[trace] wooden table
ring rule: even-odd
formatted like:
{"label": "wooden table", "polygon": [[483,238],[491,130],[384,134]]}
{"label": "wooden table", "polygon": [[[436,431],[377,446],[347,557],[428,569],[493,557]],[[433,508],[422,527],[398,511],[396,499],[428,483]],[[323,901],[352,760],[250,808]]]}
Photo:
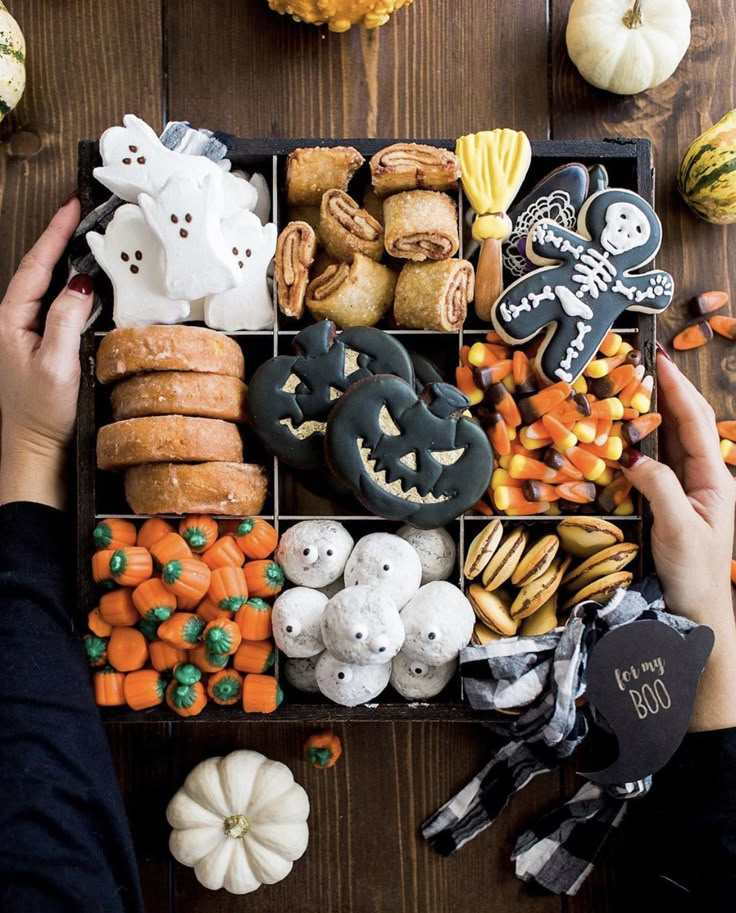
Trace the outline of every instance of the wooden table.
{"label": "wooden table", "polygon": [[[692,46],[675,76],[657,90],[628,100],[598,92],[583,82],[566,57],[564,35],[569,0],[419,0],[379,31],[335,35],[270,14],[264,0],[128,0],[124,3],[93,0],[15,0],[10,4],[28,41],[28,87],[20,107],[0,128],[2,287],[59,202],[75,187],[76,140],[95,137],[131,110],[155,126],[179,118],[246,136],[450,136],[503,125],[525,130],[531,138],[649,137],[654,142],[657,173],[657,206],[666,230],[659,262],[674,274],[679,293],[661,324],[661,337],[668,340],[685,319],[685,301],[698,290],[729,289],[729,258],[736,246],[734,230],[695,222],[676,195],[674,179],[678,161],[691,139],[736,104],[736,0],[694,0]],[[517,798],[496,826],[448,860],[441,859],[417,837],[418,825],[474,773],[486,754],[484,731],[470,723],[363,723],[338,727],[346,753],[334,772],[313,771],[299,758],[307,726],[274,718],[266,723],[110,725],[108,731],[140,856],[144,892],[150,913],[242,910],[302,913],[426,913],[486,911],[601,913],[620,909],[611,892],[613,863],[601,866],[574,900],[531,897],[513,875],[509,857],[511,843],[529,817],[575,787],[571,772],[541,776]],[[169,863],[164,807],[190,767],[202,758],[241,747],[255,748],[290,765],[311,796],[311,846],[286,881],[243,900],[201,889],[189,870]],[[708,347],[677,359],[707,393],[720,417],[734,417],[736,354],[719,338]]]}

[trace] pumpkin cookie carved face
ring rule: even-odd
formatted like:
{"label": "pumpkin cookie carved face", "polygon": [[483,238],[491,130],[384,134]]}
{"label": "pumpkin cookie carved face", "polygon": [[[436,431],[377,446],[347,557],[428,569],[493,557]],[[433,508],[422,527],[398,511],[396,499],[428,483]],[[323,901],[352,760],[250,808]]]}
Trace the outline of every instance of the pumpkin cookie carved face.
{"label": "pumpkin cookie carved face", "polygon": [[279,356],[262,365],[255,373],[249,387],[249,410],[254,429],[266,447],[280,459],[301,469],[315,469],[324,465],[323,442],[327,419],[336,401],[356,382],[380,373],[394,374],[410,382],[413,378],[413,370],[409,356],[400,342],[382,331],[368,327],[351,328],[338,335],[332,321],[322,321],[298,333],[293,344],[297,354],[293,356]]}
{"label": "pumpkin cookie carved face", "polygon": [[337,404],[331,416],[326,435],[326,449],[328,461],[334,472],[372,512],[389,519],[403,520],[417,527],[426,529],[444,525],[472,506],[481,496],[488,484],[492,466],[492,452],[486,436],[477,424],[462,415],[469,402],[460,391],[448,384],[431,384],[419,395],[405,382],[395,377],[379,376],[358,384]]}

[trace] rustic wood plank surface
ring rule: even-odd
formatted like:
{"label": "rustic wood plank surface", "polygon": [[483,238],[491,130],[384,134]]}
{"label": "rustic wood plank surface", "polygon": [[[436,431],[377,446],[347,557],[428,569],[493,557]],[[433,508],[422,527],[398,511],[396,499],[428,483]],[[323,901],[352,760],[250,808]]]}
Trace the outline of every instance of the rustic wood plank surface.
{"label": "rustic wood plank surface", "polygon": [[[735,103],[731,88],[736,82],[736,1],[693,2],[693,43],[674,79],[660,88],[630,100],[596,91],[582,81],[564,53],[564,27],[570,0],[464,0],[418,0],[378,32],[335,35],[269,14],[264,0],[133,0],[124,4],[79,0],[16,0],[11,5],[29,43],[29,84],[19,109],[1,126],[0,185],[2,204],[0,281],[5,285],[18,260],[74,183],[77,139],[93,138],[131,109],[156,126],[168,115],[247,136],[448,136],[504,124],[526,130],[532,138],[592,138],[617,135],[651,137],[655,148],[658,208],[666,229],[660,263],[673,272],[681,292],[662,325],[662,337],[668,339],[684,319],[684,300],[701,289],[728,288],[733,231],[696,222],[675,195],[673,174],[687,142]],[[419,823],[474,773],[486,754],[484,731],[469,723],[355,724],[339,728],[346,754],[335,771],[313,771],[300,757],[308,726],[275,720],[267,725],[109,724],[108,731],[137,845],[148,909],[156,913],[242,910],[341,913],[563,911],[605,913],[615,910],[613,853],[574,901],[532,897],[513,876],[509,855],[512,840],[529,818],[573,786],[572,776],[546,775],[529,786],[493,828],[448,861],[433,854],[416,835]],[[194,762],[239,747],[253,747],[290,765],[310,793],[312,838],[309,850],[286,881],[243,900],[202,890],[188,871],[169,862],[163,813],[167,800]],[[733,415],[736,360],[722,339],[679,359],[724,417]]]}

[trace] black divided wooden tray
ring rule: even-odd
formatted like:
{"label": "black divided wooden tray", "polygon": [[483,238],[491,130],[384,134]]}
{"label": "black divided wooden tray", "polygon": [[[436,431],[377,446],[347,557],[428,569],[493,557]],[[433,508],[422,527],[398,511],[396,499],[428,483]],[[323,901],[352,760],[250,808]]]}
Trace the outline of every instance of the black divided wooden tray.
{"label": "black divided wooden tray", "polygon": [[[98,600],[91,575],[92,531],[98,520],[107,517],[132,517],[123,495],[122,476],[97,472],[95,458],[96,429],[110,421],[109,388],[96,384],[94,368],[96,351],[102,336],[111,328],[112,294],[104,275],[95,285],[104,305],[103,315],[82,339],[82,376],[77,433],[77,566],[80,625]],[[194,720],[220,720],[224,722],[295,720],[307,722],[353,720],[466,720],[480,717],[462,701],[461,684],[457,676],[439,696],[428,702],[408,703],[389,689],[373,703],[357,708],[342,707],[315,696],[293,691],[282,681],[286,699],[274,715],[244,714],[236,707],[209,706]],[[400,524],[373,518],[358,505],[341,501],[327,488],[294,472],[267,456],[247,428],[245,432],[245,458],[250,462],[261,462],[271,469],[272,484],[263,514],[282,531],[302,519],[332,516],[345,524],[355,539],[375,530],[395,531]],[[548,172],[566,163],[605,164],[612,186],[630,188],[652,203],[654,178],[649,140],[620,139],[600,141],[533,141],[531,167],[521,195]],[[246,139],[228,138],[229,156],[235,169],[260,172],[271,182],[273,217],[280,231],[285,223],[285,157],[297,147],[318,145],[352,145],[367,159],[396,139],[284,140]],[[461,345],[482,339],[489,327],[478,321],[472,310],[462,332],[449,334],[430,331],[392,330],[410,350],[429,356],[451,382]],[[279,315],[274,302],[276,322],[273,330],[232,334],[245,353],[246,382],[260,363],[274,355],[290,352],[292,339],[303,325]],[[656,317],[625,311],[615,328],[642,350],[647,372],[655,372]],[[100,163],[97,142],[82,142],[79,146],[79,188],[84,216],[110,194],[93,179],[92,170]],[[651,521],[643,504],[631,517],[612,517],[630,541],[641,542],[639,572],[649,569],[648,533]],[[466,543],[470,542],[488,518],[470,515],[461,517],[448,526],[458,546],[458,561],[453,581],[464,587],[461,570]],[[123,709],[105,711],[105,719],[126,722],[181,721],[165,707],[141,713]],[[532,517],[523,519],[501,518],[507,524],[550,529],[558,517]],[[358,198],[370,179],[367,163],[356,175],[351,186]],[[656,456],[656,435],[650,435],[641,445],[646,454]],[[454,141],[416,140],[453,149]],[[457,196],[461,229],[465,204],[461,191]]]}

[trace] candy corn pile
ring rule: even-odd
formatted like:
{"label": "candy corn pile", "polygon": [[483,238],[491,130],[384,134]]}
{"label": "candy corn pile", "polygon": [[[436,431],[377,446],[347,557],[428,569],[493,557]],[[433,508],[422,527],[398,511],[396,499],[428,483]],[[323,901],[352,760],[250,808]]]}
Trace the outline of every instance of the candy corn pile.
{"label": "candy corn pile", "polygon": [[700,347],[711,341],[716,333],[727,339],[732,341],[736,340],[736,318],[714,313],[720,310],[728,304],[729,298],[727,293],[720,291],[708,291],[695,296],[689,303],[690,312],[696,320],[675,335],[672,341],[673,347],[680,352]]}
{"label": "candy corn pile", "polygon": [[489,503],[482,501],[474,506],[477,511],[490,515],[493,511],[512,516],[540,514],[552,515],[580,510],[584,505],[594,505],[600,513],[624,516],[634,513],[631,486],[620,469],[628,460],[628,451],[659,426],[661,415],[650,412],[654,378],[645,372],[640,352],[613,330],[607,334],[596,356],[572,385],[563,381],[548,385],[534,368],[538,340],[523,348],[511,349],[493,330],[481,341],[462,347],[456,375],[456,386],[469,397],[472,410],[485,429],[495,453],[494,470],[487,495]]}
{"label": "candy corn pile", "polygon": [[278,594],[285,581],[280,566],[270,558],[279,540],[276,530],[261,518],[219,523],[205,514],[182,518],[177,529],[168,521],[154,516],[139,527],[124,519],[102,520],[94,530],[95,552],[92,559],[92,574],[101,594],[98,605],[88,615],[89,634],[83,639],[88,661],[92,669],[94,697],[100,706],[128,705],[133,710],[145,710],[165,703],[180,716],[195,716],[211,701],[221,705],[240,703],[246,712],[273,712],[283,699],[276,679],[268,673],[275,656],[271,632],[271,606],[264,599]]}

